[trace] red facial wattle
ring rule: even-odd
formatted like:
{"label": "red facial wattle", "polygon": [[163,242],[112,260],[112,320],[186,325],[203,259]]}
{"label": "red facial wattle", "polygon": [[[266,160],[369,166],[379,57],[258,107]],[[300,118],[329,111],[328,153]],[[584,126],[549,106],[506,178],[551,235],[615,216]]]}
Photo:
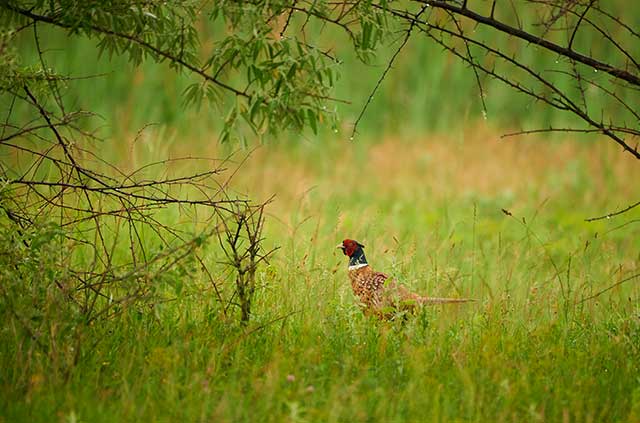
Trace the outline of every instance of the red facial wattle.
{"label": "red facial wattle", "polygon": [[349,239],[345,239],[342,243],[342,245],[338,247],[341,248],[346,256],[351,257],[355,252],[364,247],[363,245],[354,240]]}

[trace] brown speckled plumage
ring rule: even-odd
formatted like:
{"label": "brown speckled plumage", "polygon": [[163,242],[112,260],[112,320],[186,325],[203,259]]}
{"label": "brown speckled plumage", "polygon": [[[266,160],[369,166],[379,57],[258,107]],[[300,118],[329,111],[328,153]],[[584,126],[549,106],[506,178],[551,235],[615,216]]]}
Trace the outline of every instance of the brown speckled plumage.
{"label": "brown speckled plumage", "polygon": [[384,286],[385,282],[388,278],[388,276],[382,273],[373,271],[370,266],[365,266],[357,269],[353,269],[348,272],[354,294],[359,298],[364,307],[371,308],[376,308],[382,305],[382,294],[384,290]]}
{"label": "brown speckled plumage", "polygon": [[409,311],[420,305],[469,302],[474,300],[465,299],[425,297],[411,292],[391,279],[385,273],[375,272],[367,263],[363,250],[364,246],[356,241],[345,239],[342,244],[338,245],[349,258],[349,269],[348,273],[353,291],[358,298],[365,313],[372,314],[382,317],[388,317],[399,311]]}

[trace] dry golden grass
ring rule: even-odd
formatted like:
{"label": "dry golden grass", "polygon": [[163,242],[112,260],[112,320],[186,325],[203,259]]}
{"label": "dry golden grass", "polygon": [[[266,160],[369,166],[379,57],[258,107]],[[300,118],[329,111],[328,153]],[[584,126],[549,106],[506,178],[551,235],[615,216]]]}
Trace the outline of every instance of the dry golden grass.
{"label": "dry golden grass", "polygon": [[[577,138],[549,141],[542,137],[528,137],[500,139],[500,133],[479,125],[468,129],[460,138],[437,135],[408,139],[388,137],[361,145],[340,140],[334,140],[327,144],[321,142],[294,146],[287,144],[263,146],[255,149],[234,179],[233,185],[237,191],[259,199],[265,199],[275,194],[277,198],[273,209],[289,210],[293,206],[305,206],[310,200],[306,194],[312,189],[315,201],[321,202],[331,196],[342,195],[374,194],[385,197],[410,198],[427,194],[435,200],[465,196],[493,197],[507,195],[539,202],[568,195],[574,196],[576,190],[580,191],[581,203],[607,206],[607,198],[627,198],[631,203],[640,196],[640,189],[634,181],[640,181],[640,163],[606,139],[584,140]],[[207,148],[209,154],[220,151],[214,143]],[[624,204],[609,204],[610,209]]]}

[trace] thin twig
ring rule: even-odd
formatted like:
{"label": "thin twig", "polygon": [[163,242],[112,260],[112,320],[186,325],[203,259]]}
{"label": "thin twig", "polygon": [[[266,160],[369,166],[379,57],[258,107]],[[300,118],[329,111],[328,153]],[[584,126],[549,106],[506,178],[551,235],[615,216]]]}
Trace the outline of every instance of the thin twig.
{"label": "thin twig", "polygon": [[627,212],[636,207],[640,206],[640,201],[637,202],[623,209],[607,214],[603,216],[596,217],[585,219],[586,222],[599,221],[597,220],[609,219],[612,217],[620,215]]}
{"label": "thin twig", "polygon": [[584,298],[577,302],[576,304],[581,304],[587,301],[594,299],[607,292],[623,284],[624,283],[629,281],[640,277],[640,273],[639,273],[628,277],[602,290],[597,293],[586,298]]}
{"label": "thin twig", "polygon": [[375,94],[384,80],[387,74],[391,68],[395,60],[409,40],[414,27],[419,18],[423,13],[427,9],[428,5],[424,5],[416,16],[414,20],[411,21],[404,38],[401,44],[395,52],[387,64],[387,65],[381,76],[378,80],[374,88],[368,97],[366,102],[362,109],[353,126],[350,140],[353,140],[357,131],[358,124],[364,115]]}

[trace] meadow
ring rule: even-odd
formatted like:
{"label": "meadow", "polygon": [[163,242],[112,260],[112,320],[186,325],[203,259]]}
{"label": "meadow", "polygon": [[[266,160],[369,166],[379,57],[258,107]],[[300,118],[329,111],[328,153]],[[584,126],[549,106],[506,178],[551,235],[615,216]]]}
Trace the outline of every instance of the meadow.
{"label": "meadow", "polygon": [[[234,179],[234,188],[257,199],[277,194],[268,211],[266,235],[269,244],[282,247],[258,275],[261,283],[252,320],[246,330],[215,313],[215,301],[202,274],[184,282],[190,292],[147,313],[132,310],[119,320],[87,329],[100,341],[86,351],[68,376],[50,372],[37,353],[26,362],[11,362],[16,356],[3,341],[2,414],[4,421],[637,421],[640,417],[640,326],[637,281],[631,280],[597,296],[600,291],[639,273],[637,211],[620,218],[586,223],[584,219],[621,205],[640,193],[633,183],[640,175],[636,164],[605,143],[582,145],[577,139],[549,142],[542,139],[505,142],[481,123],[456,138],[438,135],[409,140],[388,138],[362,143],[333,142],[257,147]],[[418,292],[442,296],[468,296],[478,300],[474,304],[429,307],[407,321],[382,322],[362,315],[352,295],[346,274],[346,260],[334,246],[347,236],[362,241],[373,267],[391,274]],[[149,159],[151,147],[141,141],[138,154]],[[216,152],[221,148],[213,143],[204,149]],[[4,327],[3,338],[18,329]]]}
{"label": "meadow", "polygon": [[[225,318],[206,274],[199,269],[169,275],[181,289],[166,288],[164,299],[150,308],[130,307],[117,317],[82,327],[80,339],[58,332],[67,326],[53,322],[47,326],[54,341],[46,353],[35,346],[9,305],[1,303],[0,311],[11,318],[0,328],[0,422],[125,422],[129,421],[294,422],[639,422],[640,412],[640,207],[609,219],[585,220],[625,208],[640,198],[640,167],[635,159],[604,138],[566,135],[501,138],[502,134],[548,118],[529,112],[530,104],[499,93],[489,98],[492,114],[482,119],[470,74],[430,46],[407,50],[416,62],[431,57],[427,77],[392,78],[370,110],[358,138],[348,141],[349,125],[362,104],[356,102],[343,112],[343,128],[322,128],[319,134],[284,134],[281,138],[219,145],[212,109],[185,109],[179,104],[185,76],[173,78],[165,68],[130,68],[117,58],[79,62],[92,46],[86,40],[62,51],[61,64],[82,74],[108,73],[104,78],[81,82],[73,100],[102,115],[107,141],[91,146],[113,164],[126,171],[174,157],[231,157],[229,192],[260,202],[273,198],[266,208],[265,249],[280,248],[257,272],[258,288],[249,325],[240,325],[234,308]],[[347,279],[347,259],[334,247],[346,237],[363,242],[369,263],[422,295],[474,298],[474,303],[426,307],[407,319],[384,321],[362,315]],[[364,99],[379,73],[355,74],[345,74],[337,91],[343,98]],[[167,226],[200,228],[207,223],[175,207],[158,211],[158,219]],[[232,289],[219,265],[218,245],[211,238],[197,249],[224,289]],[[157,175],[189,172],[201,164],[179,161]],[[43,259],[40,272],[27,275],[28,284],[35,286],[50,270]],[[0,275],[6,287],[19,272],[7,265]],[[13,238],[5,233],[1,239],[6,252]],[[51,37],[52,49],[65,39]]]}

